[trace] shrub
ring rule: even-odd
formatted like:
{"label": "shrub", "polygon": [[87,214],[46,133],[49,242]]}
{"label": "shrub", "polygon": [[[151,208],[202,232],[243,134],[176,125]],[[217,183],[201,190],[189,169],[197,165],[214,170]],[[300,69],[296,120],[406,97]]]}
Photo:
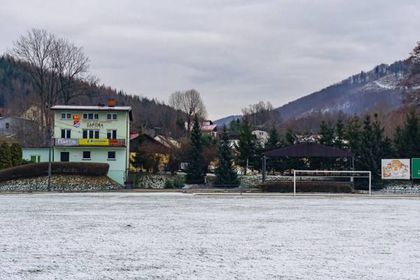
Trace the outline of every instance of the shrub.
{"label": "shrub", "polygon": [[[108,173],[109,165],[106,163],[63,162],[62,162],[52,162],[52,174],[78,175],[93,176],[103,176]],[[4,181],[8,180],[28,178],[43,176],[48,175],[48,163],[37,163],[27,164],[15,167],[5,169],[0,171],[0,181]]]}
{"label": "shrub", "polygon": [[173,188],[177,188],[179,189],[184,187],[184,182],[181,178],[177,177],[173,178],[175,179],[169,179],[171,178],[166,179],[164,187],[166,189]]}
{"label": "shrub", "polygon": [[[346,182],[339,182],[317,181],[309,181],[305,182],[297,182],[297,192],[315,192],[338,193],[350,193],[354,191],[350,183]],[[289,193],[293,192],[293,182],[282,181],[284,182],[267,182],[259,185],[260,190],[264,192],[272,192]]]}

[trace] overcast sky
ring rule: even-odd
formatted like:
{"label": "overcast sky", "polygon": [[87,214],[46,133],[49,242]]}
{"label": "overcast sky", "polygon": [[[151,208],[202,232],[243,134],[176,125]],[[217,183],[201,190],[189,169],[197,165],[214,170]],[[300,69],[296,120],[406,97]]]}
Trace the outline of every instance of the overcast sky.
{"label": "overcast sky", "polygon": [[2,53],[10,49],[17,38],[31,28],[43,28],[57,35],[68,39],[83,47],[91,62],[91,71],[103,83],[130,93],[166,101],[173,91],[195,88],[201,93],[211,119],[239,113],[243,107],[261,100],[270,102],[276,107],[341,80],[362,70],[369,70],[379,63],[389,63],[405,58],[420,38],[420,0],[288,0],[176,0],[156,1],[124,0],[113,1],[97,0],[36,0],[20,1],[0,0],[0,49]]}

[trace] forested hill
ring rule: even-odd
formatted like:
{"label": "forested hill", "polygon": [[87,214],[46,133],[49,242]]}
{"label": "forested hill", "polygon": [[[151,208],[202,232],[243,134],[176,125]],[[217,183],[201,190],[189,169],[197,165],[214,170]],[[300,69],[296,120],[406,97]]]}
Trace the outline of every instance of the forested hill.
{"label": "forested hill", "polygon": [[[155,128],[159,129],[159,133],[168,134],[175,136],[180,133],[183,122],[178,119],[179,115],[177,111],[161,102],[154,99],[125,94],[125,93],[103,85],[90,84],[84,83],[83,88],[83,94],[71,100],[68,104],[77,105],[96,105],[100,103],[106,104],[107,99],[112,98],[116,99],[118,105],[128,105],[133,107],[133,122],[132,126],[134,130],[138,130],[142,128]],[[8,114],[14,116],[19,116],[31,106],[39,104],[39,99],[31,78],[28,65],[5,56],[0,56],[0,108],[5,108],[9,110]]]}
{"label": "forested hill", "polygon": [[367,72],[362,72],[352,76],[338,83],[296,100],[276,109],[284,121],[309,117],[310,115],[327,113],[332,114],[339,112],[349,115],[368,113],[379,110],[391,111],[397,109],[401,106],[404,92],[401,82],[407,76],[409,69],[408,61],[399,61],[390,65],[382,64]]}

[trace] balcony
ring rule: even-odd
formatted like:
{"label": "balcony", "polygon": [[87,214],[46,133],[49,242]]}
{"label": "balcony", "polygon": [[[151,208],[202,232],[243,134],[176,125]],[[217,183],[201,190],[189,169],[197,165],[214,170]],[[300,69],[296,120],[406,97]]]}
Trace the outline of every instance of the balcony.
{"label": "balcony", "polygon": [[125,147],[126,143],[125,139],[109,139],[105,138],[91,139],[85,139],[63,138],[54,138],[54,145],[57,147],[85,147],[89,146],[100,147]]}

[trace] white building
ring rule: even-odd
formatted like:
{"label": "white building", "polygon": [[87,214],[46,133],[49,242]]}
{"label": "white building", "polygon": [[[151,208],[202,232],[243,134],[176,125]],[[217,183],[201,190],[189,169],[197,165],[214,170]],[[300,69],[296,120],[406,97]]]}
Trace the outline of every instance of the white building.
{"label": "white building", "polygon": [[109,168],[108,176],[115,181],[123,185],[126,180],[129,164],[130,122],[132,120],[131,107],[127,106],[81,106],[64,105],[51,107],[54,112],[54,121],[53,136],[54,140],[53,157],[53,161],[72,162],[88,162],[109,163]]}

